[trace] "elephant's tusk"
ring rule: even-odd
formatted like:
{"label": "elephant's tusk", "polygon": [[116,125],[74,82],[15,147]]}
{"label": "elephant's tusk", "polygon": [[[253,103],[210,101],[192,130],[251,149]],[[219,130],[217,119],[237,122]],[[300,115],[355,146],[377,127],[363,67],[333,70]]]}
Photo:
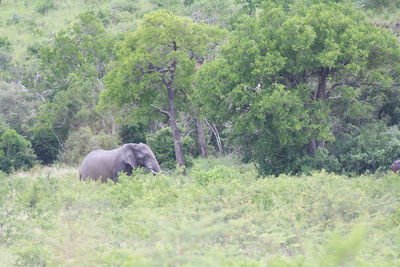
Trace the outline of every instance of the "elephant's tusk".
{"label": "elephant's tusk", "polygon": [[149,170],[155,175],[158,173],[152,169]]}

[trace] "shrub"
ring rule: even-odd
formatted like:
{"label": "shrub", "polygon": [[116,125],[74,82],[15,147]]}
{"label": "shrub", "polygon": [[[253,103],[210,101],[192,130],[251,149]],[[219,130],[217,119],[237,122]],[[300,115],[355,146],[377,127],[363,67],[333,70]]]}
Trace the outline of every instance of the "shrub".
{"label": "shrub", "polygon": [[242,165],[236,157],[197,159],[186,177],[160,174],[155,176],[138,171],[131,176],[121,175],[118,184],[91,181],[79,182],[76,168],[37,167],[26,173],[21,172],[10,175],[0,173],[0,215],[1,233],[0,266],[62,266],[66,265],[77,266],[164,266],[166,262],[172,266],[397,266],[399,262],[400,241],[399,230],[399,213],[400,181],[398,175],[392,174],[367,175],[353,178],[322,172],[314,172],[309,176],[287,176],[259,178],[252,164]]}
{"label": "shrub", "polygon": [[32,146],[37,157],[42,163],[47,165],[52,163],[56,160],[59,153],[60,148],[60,144],[59,137],[51,127],[41,126],[35,128],[31,130],[32,134],[31,138]]}
{"label": "shrub", "polygon": [[315,156],[313,157],[306,155],[304,157],[297,159],[294,163],[296,171],[302,173],[309,174],[313,170],[320,170],[324,169],[329,172],[337,172],[335,173],[341,172],[342,166],[338,159],[327,150],[329,149],[322,147],[324,148],[318,148],[315,152]]}
{"label": "shrub", "polygon": [[101,132],[97,134],[93,134],[90,128],[82,127],[78,130],[70,133],[66,141],[65,146],[64,152],[60,155],[59,160],[64,163],[71,165],[75,165],[79,164],[86,155],[91,151],[95,149],[105,149],[107,150],[117,148],[119,145],[119,139],[115,135],[111,135]]}
{"label": "shrub", "polygon": [[374,9],[387,8],[392,6],[395,7],[400,7],[400,2],[399,4],[398,0],[364,0],[362,1],[357,1],[363,6],[366,8],[370,9]]}
{"label": "shrub", "polygon": [[36,11],[41,14],[44,14],[50,11],[50,10],[55,8],[54,0],[38,0],[40,1],[36,1],[35,10]]}
{"label": "shrub", "polygon": [[[168,127],[161,129],[153,134],[148,134],[146,137],[147,143],[155,155],[162,169],[166,168],[171,169],[175,168],[176,164],[175,157],[174,141],[171,129]],[[193,163],[190,157],[190,148],[195,142],[190,136],[186,136],[181,139],[183,152],[185,157],[185,164],[187,168],[193,165]]]}
{"label": "shrub", "polygon": [[13,170],[23,169],[25,170],[32,167],[36,162],[36,157],[31,146],[31,143],[22,136],[17,133],[14,129],[8,129],[3,122],[3,124],[0,124],[0,170],[9,173]]}
{"label": "shrub", "polygon": [[207,170],[202,170],[198,168],[194,168],[191,173],[198,183],[202,185],[207,185],[210,183],[217,181],[223,181],[228,182],[236,177],[237,173],[238,172],[234,169],[226,166],[215,166],[214,168]]}
{"label": "shrub", "polygon": [[12,13],[10,18],[7,21],[7,25],[16,25],[20,23],[23,18],[24,17],[15,13]]}
{"label": "shrub", "polygon": [[122,140],[123,143],[146,143],[146,133],[147,129],[145,124],[139,122],[139,123],[132,125],[124,125],[121,127],[119,135]]}
{"label": "shrub", "polygon": [[382,124],[373,124],[356,129],[340,138],[338,138],[332,148],[344,169],[348,173],[352,173],[359,174],[367,172],[374,172],[379,169],[383,171],[389,170],[393,161],[400,158],[400,131],[397,126],[394,126],[387,128]]}
{"label": "shrub", "polygon": [[12,59],[11,53],[12,51],[11,43],[9,41],[7,37],[0,37],[0,70],[3,70],[7,68]]}

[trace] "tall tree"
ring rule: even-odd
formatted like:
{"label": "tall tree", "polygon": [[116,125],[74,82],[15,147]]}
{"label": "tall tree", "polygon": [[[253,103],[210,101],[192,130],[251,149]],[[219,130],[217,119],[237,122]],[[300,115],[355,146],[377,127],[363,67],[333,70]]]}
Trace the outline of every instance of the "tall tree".
{"label": "tall tree", "polygon": [[185,166],[182,150],[181,139],[177,123],[177,111],[184,108],[187,96],[192,94],[192,80],[195,69],[196,58],[201,58],[210,49],[223,39],[227,32],[205,24],[196,24],[190,19],[173,15],[165,11],[157,11],[145,15],[142,25],[137,31],[127,34],[124,41],[117,46],[117,60],[114,68],[106,77],[106,90],[102,92],[102,103],[112,100],[120,104],[129,103],[133,104],[136,113],[147,114],[156,110],[168,117],[173,136],[177,165]]}
{"label": "tall tree", "polygon": [[76,130],[82,126],[91,126],[96,127],[98,121],[113,120],[113,116],[105,113],[101,114],[95,110],[99,99],[99,92],[104,89],[102,80],[106,72],[105,67],[111,59],[112,55],[113,37],[107,33],[100,20],[91,11],[79,15],[78,20],[73,24],[57,33],[51,43],[40,50],[40,56],[44,77],[40,94],[45,104],[41,107],[36,125],[32,130],[32,143],[39,159],[46,163],[50,163],[55,160],[58,152],[64,148],[64,144],[70,130]]}
{"label": "tall tree", "polygon": [[[336,112],[331,108],[340,103],[344,113],[350,112],[355,116],[366,116],[371,110],[365,102],[361,101],[360,95],[367,87],[371,90],[384,90],[391,85],[400,61],[400,52],[398,41],[389,31],[374,26],[366,20],[364,16],[349,5],[334,3],[304,5],[305,1],[300,1],[286,8],[267,1],[256,17],[243,16],[231,35],[229,42],[222,50],[223,57],[200,69],[197,81],[201,103],[210,114],[219,120],[232,122],[234,131],[241,148],[260,164],[263,173],[277,173],[297,170],[294,161],[308,153],[314,155],[316,149],[334,138],[331,127],[332,115]],[[212,108],[217,106],[218,112]]]}
{"label": "tall tree", "polygon": [[[285,61],[284,67],[278,72],[277,81],[284,84],[292,90],[302,85],[307,86],[311,104],[320,106],[318,110],[325,108],[328,113],[332,101],[351,101],[354,105],[347,106],[353,109],[357,106],[362,109],[361,114],[369,111],[360,105],[358,96],[362,89],[369,86],[383,88],[391,83],[393,72],[397,68],[400,57],[400,52],[397,39],[388,31],[371,25],[362,14],[355,10],[349,5],[335,3],[319,4],[308,6],[298,4],[291,7],[290,13],[284,13],[281,7],[267,6],[261,14],[258,23],[264,43],[275,44],[266,48],[277,51]],[[312,156],[315,152],[315,148],[323,146],[324,140],[316,137],[309,140],[308,150]],[[311,122],[310,128],[313,129],[315,124],[321,124],[326,123],[315,115]],[[313,117],[315,110],[309,115]],[[276,16],[280,13],[284,16]]]}

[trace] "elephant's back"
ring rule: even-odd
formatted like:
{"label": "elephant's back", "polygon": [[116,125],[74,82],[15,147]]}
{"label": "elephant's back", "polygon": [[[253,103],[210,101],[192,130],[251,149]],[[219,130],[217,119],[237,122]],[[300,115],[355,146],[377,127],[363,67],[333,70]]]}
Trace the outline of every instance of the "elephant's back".
{"label": "elephant's back", "polygon": [[84,179],[88,177],[90,177],[95,180],[97,180],[102,175],[104,179],[105,177],[103,176],[108,176],[110,175],[106,170],[108,169],[104,168],[105,163],[106,164],[110,164],[111,159],[112,160],[111,156],[112,152],[107,150],[103,150],[99,149],[101,150],[94,150],[89,153],[83,160],[79,170],[80,179]]}
{"label": "elephant's back", "polygon": [[105,150],[93,150],[87,155],[86,156],[83,160],[80,167],[80,170],[86,166],[92,161],[95,160],[102,160],[100,159],[105,156],[101,156],[108,153],[106,153],[107,151]]}

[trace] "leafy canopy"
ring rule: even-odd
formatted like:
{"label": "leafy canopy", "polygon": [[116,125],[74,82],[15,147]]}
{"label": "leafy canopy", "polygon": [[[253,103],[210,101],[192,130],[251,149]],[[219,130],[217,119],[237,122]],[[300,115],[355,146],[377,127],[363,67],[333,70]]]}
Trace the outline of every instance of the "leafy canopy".
{"label": "leafy canopy", "polygon": [[307,144],[312,140],[316,140],[321,144],[334,140],[330,123],[335,105],[342,104],[343,114],[351,114],[361,117],[369,113],[368,103],[362,101],[360,94],[367,88],[378,88],[382,91],[391,85],[400,61],[400,51],[397,39],[388,31],[371,25],[362,14],[354,10],[350,5],[334,3],[304,4],[307,2],[301,1],[286,8],[269,2],[265,2],[258,16],[242,16],[226,45],[222,50],[222,57],[199,70],[196,81],[197,90],[195,99],[203,112],[221,123],[233,123],[236,141],[249,158],[255,159],[263,173],[278,173],[298,170],[292,161],[307,154]]}
{"label": "leafy canopy", "polygon": [[112,101],[118,104],[133,103],[138,114],[146,114],[150,111],[154,111],[154,106],[164,110],[168,104],[167,97],[167,92],[162,79],[173,80],[174,99],[178,109],[184,108],[185,98],[192,93],[192,79],[195,68],[196,59],[204,58],[208,51],[226,36],[226,31],[201,23],[197,24],[188,18],[176,16],[164,11],[158,11],[145,14],[141,28],[134,32],[127,33],[123,41],[117,44],[116,53],[117,60],[113,69],[105,78],[107,90],[102,92],[102,105],[107,101]]}

